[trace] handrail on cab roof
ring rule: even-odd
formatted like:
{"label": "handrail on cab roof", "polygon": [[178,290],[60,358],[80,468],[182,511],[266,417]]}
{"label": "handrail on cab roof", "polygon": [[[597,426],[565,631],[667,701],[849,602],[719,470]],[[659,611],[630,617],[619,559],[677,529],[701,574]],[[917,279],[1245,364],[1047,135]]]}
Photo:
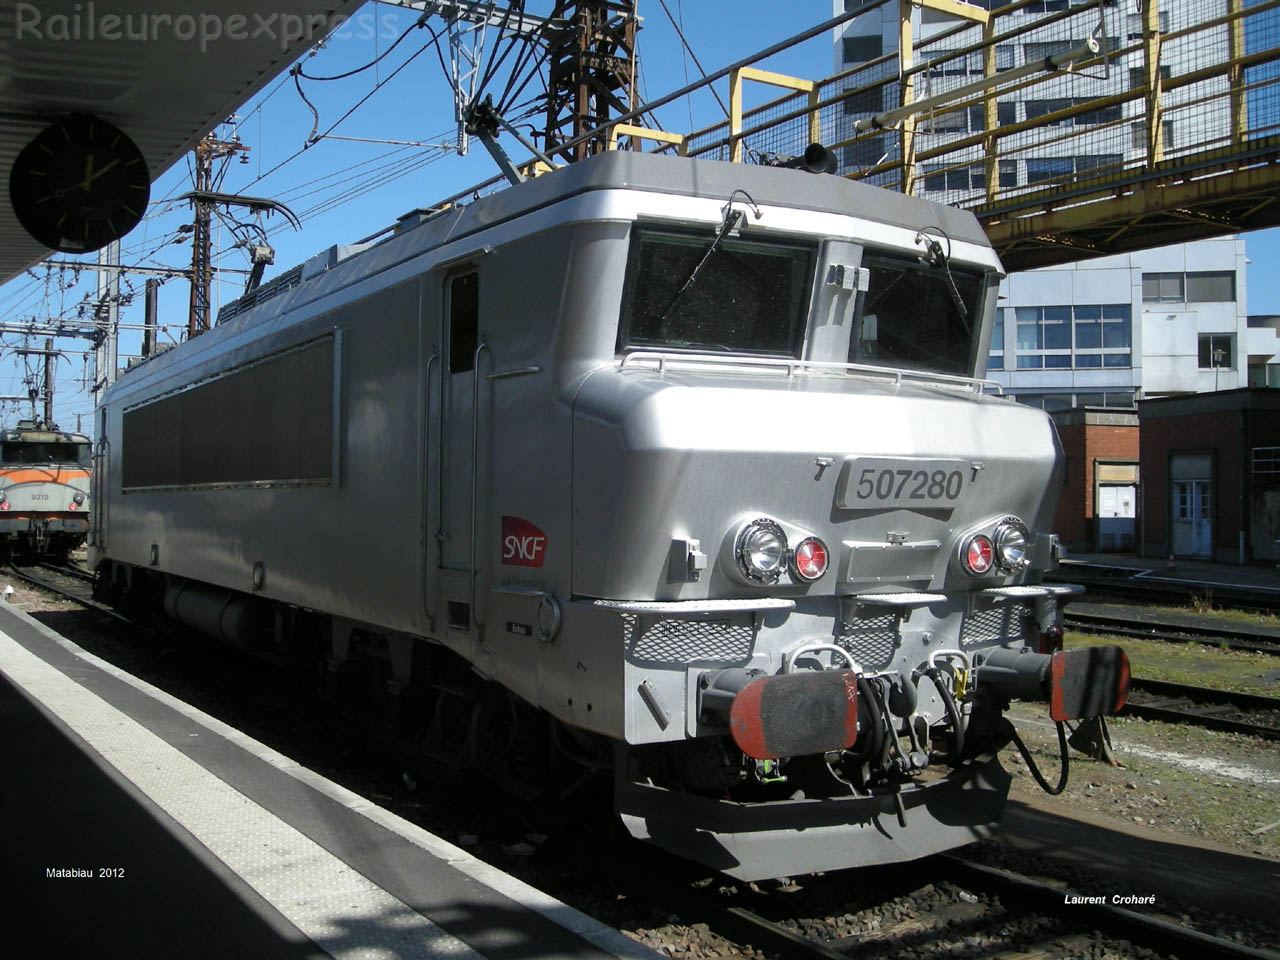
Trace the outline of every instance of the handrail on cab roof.
{"label": "handrail on cab roof", "polygon": [[994,380],[845,362],[796,360],[785,358],[656,351],[633,351],[623,355],[618,368],[624,369],[630,364],[650,364],[660,373],[664,372],[668,364],[695,366],[736,367],[761,367],[785,373],[786,378],[792,378],[799,372],[808,371],[862,375],[890,379],[897,388],[906,380],[963,387],[977,394],[982,394],[991,387],[997,396],[1004,396],[1002,385]]}

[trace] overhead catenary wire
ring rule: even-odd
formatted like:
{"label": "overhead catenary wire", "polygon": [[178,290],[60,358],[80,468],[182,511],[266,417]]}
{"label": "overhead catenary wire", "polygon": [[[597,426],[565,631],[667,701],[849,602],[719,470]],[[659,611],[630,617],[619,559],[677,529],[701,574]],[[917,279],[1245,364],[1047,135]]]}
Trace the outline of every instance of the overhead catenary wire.
{"label": "overhead catenary wire", "polygon": [[[301,211],[307,221],[416,172],[445,154],[440,148],[417,154],[408,147],[401,147],[289,187],[283,195],[293,202],[306,198],[316,201]],[[484,83],[493,86],[506,66],[510,71],[502,91],[506,108],[513,109],[537,76],[545,93],[518,106],[521,121],[540,112],[540,102],[545,103],[547,49],[542,45],[526,42],[511,25],[516,14],[507,11],[499,28],[499,39],[482,73]],[[49,267],[23,282],[23,289],[4,292],[4,302],[30,307],[49,300],[45,313],[63,315],[92,308],[94,297],[91,286],[77,303],[77,290],[97,276],[96,263],[86,258],[83,270]],[[315,122],[307,143],[283,160],[261,170],[241,192],[269,178],[296,161],[311,146],[335,130],[430,47],[434,48],[445,78],[452,81],[440,44],[442,33],[425,26],[432,39],[397,66],[326,128]],[[296,74],[284,76],[242,116],[235,118],[233,130],[240,129],[256,115],[261,119],[268,105],[291,80],[306,103],[300,79],[324,82],[352,77],[386,61],[420,23],[416,22],[390,46],[361,67],[335,74],[311,73],[299,65]],[[122,274],[132,266],[151,264],[167,266],[158,260],[170,245],[190,242],[190,229],[172,229],[153,236],[148,234],[121,250]],[[241,244],[252,233],[275,234],[283,225],[248,224],[232,216],[230,211],[217,210],[218,219]],[[174,196],[184,185],[180,180],[149,205],[143,219],[148,224],[173,214],[178,202]],[[122,305],[137,296],[126,279],[121,292]],[[231,163],[225,160],[215,176],[219,185],[227,178]],[[214,254],[219,262],[235,247]],[[51,293],[61,302],[61,309],[54,310]],[[521,2],[515,6],[517,13],[524,8]],[[313,49],[305,59],[317,55]]]}
{"label": "overhead catenary wire", "polygon": [[[320,82],[338,81],[358,74],[373,67],[395,50],[397,46],[415,30],[425,27],[428,15],[424,14],[400,35],[388,48],[366,64],[338,74],[327,76],[316,76],[308,74],[302,69],[301,63],[295,65],[290,72],[295,78],[300,76],[304,79]],[[373,36],[376,42],[377,36],[376,29]]]}
{"label": "overhead catenary wire", "polygon": [[432,39],[404,61],[390,74],[384,79],[380,79],[373,88],[350,108],[322,134],[316,136],[312,134],[301,148],[247,184],[243,189],[247,190],[273,174],[298,158],[312,146],[334,130],[419,56],[429,48],[435,47],[447,77],[448,71],[439,50],[440,34],[432,30],[430,26],[424,24],[424,28],[432,35]]}
{"label": "overhead catenary wire", "polygon": [[[689,43],[680,25],[669,9],[665,0],[658,0],[661,6],[677,35],[684,49],[692,59],[700,74],[705,79],[707,74],[692,47]],[[730,110],[712,85],[710,91],[724,112],[726,117],[730,117]],[[692,115],[690,115],[690,124],[692,127]],[[687,67],[686,69],[686,82],[687,80]]]}

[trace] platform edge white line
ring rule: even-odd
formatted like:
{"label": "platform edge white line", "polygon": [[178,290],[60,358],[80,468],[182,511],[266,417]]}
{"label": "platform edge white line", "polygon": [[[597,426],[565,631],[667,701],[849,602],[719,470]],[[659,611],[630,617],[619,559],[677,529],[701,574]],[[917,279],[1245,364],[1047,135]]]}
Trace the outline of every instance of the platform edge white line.
{"label": "platform edge white line", "polygon": [[17,607],[8,604],[5,609],[76,657],[140,691],[324,795],[438,857],[466,875],[622,960],[665,960],[664,956],[613,928],[473,856],[466,851],[300,764],[266,745],[84,649]]}

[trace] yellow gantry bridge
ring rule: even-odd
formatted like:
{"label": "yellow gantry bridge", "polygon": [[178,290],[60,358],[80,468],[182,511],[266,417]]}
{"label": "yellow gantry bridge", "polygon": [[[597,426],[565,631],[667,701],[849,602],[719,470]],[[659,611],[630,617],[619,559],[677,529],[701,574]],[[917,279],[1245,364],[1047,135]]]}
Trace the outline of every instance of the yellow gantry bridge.
{"label": "yellow gantry bridge", "polygon": [[[682,135],[619,124],[610,143],[629,137],[633,146],[741,162],[758,162],[801,153],[816,140],[836,152],[840,174],[972,210],[979,217],[1009,270],[1027,269],[1280,224],[1280,0],[1023,0],[993,10],[953,0],[871,0],[843,34],[847,70],[820,81],[800,80],[742,64],[729,73],[729,117],[724,122]],[[787,92],[747,108],[746,98],[779,89]],[[883,50],[883,37],[896,37],[895,49]]]}

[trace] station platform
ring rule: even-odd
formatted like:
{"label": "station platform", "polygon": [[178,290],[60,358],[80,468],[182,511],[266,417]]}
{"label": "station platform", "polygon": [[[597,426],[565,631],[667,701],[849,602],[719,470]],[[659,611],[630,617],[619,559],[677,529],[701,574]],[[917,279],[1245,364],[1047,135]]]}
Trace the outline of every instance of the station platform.
{"label": "station platform", "polygon": [[1128,571],[1128,576],[1141,580],[1156,582],[1166,581],[1211,589],[1217,587],[1260,592],[1280,596],[1280,569],[1268,564],[1251,564],[1241,565],[1176,557],[1171,568],[1168,559],[1118,553],[1084,553],[1070,552],[1061,562],[1057,573],[1060,578],[1069,578],[1073,568],[1085,568],[1089,571],[1115,571],[1118,577]]}
{"label": "station platform", "polygon": [[5,832],[6,939],[38,946],[43,955],[217,958],[421,958],[425,960],[655,958],[660,955],[613,930],[82,650],[22,612],[0,604],[0,710],[5,774],[0,802]]}

